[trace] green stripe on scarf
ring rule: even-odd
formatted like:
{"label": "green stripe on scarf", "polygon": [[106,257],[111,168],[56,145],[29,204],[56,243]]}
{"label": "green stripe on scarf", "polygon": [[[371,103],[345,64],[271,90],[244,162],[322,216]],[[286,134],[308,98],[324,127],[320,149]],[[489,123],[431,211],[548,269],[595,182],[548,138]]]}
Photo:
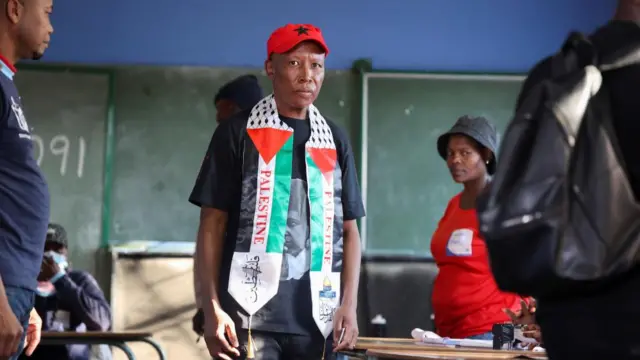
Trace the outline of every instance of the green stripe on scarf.
{"label": "green stripe on scarf", "polygon": [[308,193],[310,204],[310,226],[311,258],[310,271],[321,271],[322,267],[323,253],[324,219],[323,192],[323,176],[320,170],[316,165],[308,152],[306,153]]}
{"label": "green stripe on scarf", "polygon": [[282,254],[284,246],[285,236],[287,226],[288,212],[290,197],[290,190],[292,178],[293,148],[293,141],[294,137],[293,133],[278,152],[274,160],[276,161],[274,179],[274,187],[269,232],[266,249],[266,253],[278,253]]}

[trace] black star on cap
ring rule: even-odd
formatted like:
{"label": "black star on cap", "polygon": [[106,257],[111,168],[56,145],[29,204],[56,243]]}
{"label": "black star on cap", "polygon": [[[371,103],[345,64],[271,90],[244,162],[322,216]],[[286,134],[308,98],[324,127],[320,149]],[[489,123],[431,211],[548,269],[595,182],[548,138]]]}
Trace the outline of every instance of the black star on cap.
{"label": "black star on cap", "polygon": [[302,26],[300,26],[297,28],[293,30],[296,31],[298,35],[298,36],[305,35],[309,35],[308,33],[309,29]]}

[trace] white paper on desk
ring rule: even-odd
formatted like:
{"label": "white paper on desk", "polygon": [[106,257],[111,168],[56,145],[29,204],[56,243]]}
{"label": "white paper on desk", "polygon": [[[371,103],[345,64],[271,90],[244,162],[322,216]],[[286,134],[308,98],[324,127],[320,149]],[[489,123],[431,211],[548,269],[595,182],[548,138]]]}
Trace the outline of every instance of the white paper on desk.
{"label": "white paper on desk", "polygon": [[491,340],[487,340],[465,339],[451,339],[449,340],[453,343],[454,341],[456,346],[464,347],[485,348],[493,348],[493,341]]}
{"label": "white paper on desk", "polygon": [[417,328],[411,332],[412,338],[422,343],[433,345],[441,345],[451,347],[459,346],[466,347],[471,347],[492,348],[493,342],[489,340],[458,339],[449,338],[447,337],[443,338],[433,332],[429,331],[425,331],[421,329]]}
{"label": "white paper on desk", "polygon": [[[411,331],[412,339],[426,344],[435,345],[441,345],[451,347],[459,346],[464,347],[489,348],[493,348],[493,340],[459,339],[443,338],[433,332],[417,328]],[[526,344],[535,343],[535,340],[530,338],[524,337],[521,329],[515,328],[515,338]],[[538,345],[532,350],[535,352],[543,352],[546,350]]]}
{"label": "white paper on desk", "polygon": [[451,347],[459,346],[463,347],[486,348],[493,348],[493,340],[458,339],[448,338],[447,337],[443,338],[433,332],[429,331],[425,331],[421,329],[417,328],[411,332],[412,338],[423,343],[433,345],[441,345]]}
{"label": "white paper on desk", "polygon": [[420,342],[431,344],[435,344],[444,345],[444,339],[438,335],[433,332],[429,331],[425,331],[421,329],[417,328],[412,330],[411,334],[413,339]]}
{"label": "white paper on desk", "polygon": [[[537,345],[538,343],[535,339],[527,337],[524,336],[521,328],[516,328],[514,332],[514,337],[515,339],[520,341],[524,346],[527,346],[531,344],[535,344]],[[537,352],[544,352],[545,350],[544,348],[540,347],[541,346],[535,346],[532,351]]]}

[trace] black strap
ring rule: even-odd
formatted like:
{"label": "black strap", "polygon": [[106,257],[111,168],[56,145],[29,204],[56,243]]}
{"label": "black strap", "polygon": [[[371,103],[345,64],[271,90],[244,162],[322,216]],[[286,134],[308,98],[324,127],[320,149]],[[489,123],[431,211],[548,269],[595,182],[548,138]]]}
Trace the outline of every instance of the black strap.
{"label": "black strap", "polygon": [[602,72],[609,71],[636,64],[640,64],[640,44],[635,44],[610,55],[609,59],[603,59],[603,63],[598,67]]}
{"label": "black strap", "polygon": [[597,52],[595,47],[590,40],[590,39],[580,32],[571,32],[564,42],[560,51],[552,58],[552,77],[557,78],[562,76],[582,69],[588,65],[594,65],[598,63]]}
{"label": "black strap", "polygon": [[630,37],[626,42],[625,46],[616,51],[605,54],[600,54],[590,38],[579,32],[571,32],[564,42],[560,52],[555,56],[559,59],[553,62],[553,73],[559,75],[565,74],[585,67],[589,65],[597,65],[601,72],[609,71],[636,64],[640,64],[640,32],[638,33],[638,38]]}
{"label": "black strap", "polygon": [[593,36],[593,40],[597,49],[607,49],[600,53],[599,69],[603,72],[617,69],[636,64],[640,64],[640,27],[636,24],[631,25],[627,24],[623,28],[619,23],[616,27],[612,27],[609,31],[605,31],[598,34],[599,36]]}

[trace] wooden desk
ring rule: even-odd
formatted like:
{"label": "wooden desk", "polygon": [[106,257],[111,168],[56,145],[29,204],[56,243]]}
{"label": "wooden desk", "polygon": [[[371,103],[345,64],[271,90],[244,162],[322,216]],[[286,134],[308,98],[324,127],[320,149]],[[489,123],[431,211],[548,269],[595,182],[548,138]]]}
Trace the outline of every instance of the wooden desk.
{"label": "wooden desk", "polygon": [[471,353],[461,354],[453,352],[429,350],[425,351],[395,350],[370,350],[366,352],[367,356],[372,356],[379,359],[418,360],[436,359],[459,360],[470,360],[505,359],[514,359],[513,355],[506,354],[482,353]]}
{"label": "wooden desk", "polygon": [[160,360],[166,360],[166,356],[163,349],[156,341],[152,339],[152,333],[142,332],[86,332],[82,333],[72,332],[42,332],[41,345],[65,345],[74,344],[97,345],[107,345],[119,348],[126,354],[129,360],[136,360],[135,356],[127,344],[131,342],[141,342],[146,343],[153,347],[158,354]]}
{"label": "wooden desk", "polygon": [[491,349],[475,348],[457,348],[429,345],[417,342],[413,339],[383,338],[359,338],[355,348],[361,352],[365,352],[366,356],[394,359],[509,359],[524,358],[540,360],[547,359],[546,353],[541,352],[521,351],[500,351]]}

